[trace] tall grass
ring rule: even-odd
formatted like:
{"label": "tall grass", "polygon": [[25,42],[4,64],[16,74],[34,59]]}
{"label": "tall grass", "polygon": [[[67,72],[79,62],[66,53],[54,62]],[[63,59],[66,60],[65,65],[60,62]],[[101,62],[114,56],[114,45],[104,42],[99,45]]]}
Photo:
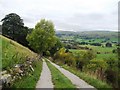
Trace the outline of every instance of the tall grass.
{"label": "tall grass", "polygon": [[14,66],[15,64],[22,63],[29,57],[30,58],[35,58],[36,56],[36,54],[32,52],[32,51],[25,47],[12,40],[9,39],[1,35],[0,36],[0,40],[2,41],[1,44],[0,49],[2,46],[2,69],[5,70],[10,68]]}

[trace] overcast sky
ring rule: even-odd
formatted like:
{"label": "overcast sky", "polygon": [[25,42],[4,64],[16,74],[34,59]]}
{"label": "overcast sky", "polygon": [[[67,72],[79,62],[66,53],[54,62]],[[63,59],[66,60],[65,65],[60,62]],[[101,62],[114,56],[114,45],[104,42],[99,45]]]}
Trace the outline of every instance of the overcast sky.
{"label": "overcast sky", "polygon": [[5,15],[9,14],[10,13],[15,13],[19,15],[24,20],[24,24],[29,27],[34,27],[37,22],[41,20],[40,19],[44,18],[50,20],[52,20],[55,26],[55,29],[60,30],[72,30],[76,31],[87,30],[117,30],[118,28],[118,1],[120,0],[0,0],[0,20],[5,17]]}

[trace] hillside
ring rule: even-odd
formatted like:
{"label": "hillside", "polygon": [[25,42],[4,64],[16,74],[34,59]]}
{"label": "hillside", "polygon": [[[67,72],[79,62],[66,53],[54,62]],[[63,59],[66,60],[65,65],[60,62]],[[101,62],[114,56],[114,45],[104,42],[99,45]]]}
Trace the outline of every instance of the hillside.
{"label": "hillside", "polygon": [[90,43],[103,43],[107,42],[118,43],[118,37],[119,39],[118,33],[120,32],[108,31],[83,31],[79,32],[65,31],[56,31],[56,35],[63,41],[68,40],[70,40],[81,43],[81,42]]}
{"label": "hillside", "polygon": [[[9,78],[7,82],[7,83],[11,83],[8,85],[4,87],[11,87],[18,88],[16,87],[23,88],[21,87],[27,88],[29,87],[34,88],[38,79],[40,75],[42,62],[40,61],[39,60],[38,55],[27,48],[16,42],[1,35],[0,36],[0,48],[2,48],[2,71],[3,69],[2,74],[2,78],[1,76],[3,83],[6,78]],[[26,83],[30,81],[31,81],[33,82],[30,83]],[[32,77],[30,76],[28,75],[32,75]],[[38,78],[36,77],[37,75],[38,77]],[[23,80],[24,78],[24,82]],[[18,81],[19,79],[19,83]],[[37,79],[34,79],[35,78]]]}
{"label": "hillside", "polygon": [[19,63],[23,63],[25,60],[26,59],[29,57],[29,58],[33,58],[36,57],[36,54],[32,52],[32,51],[25,47],[21,45],[16,42],[5,37],[0,35],[0,39],[2,39],[2,43],[1,41],[2,45],[2,69],[7,69],[9,65],[9,67],[11,67],[15,65],[13,64]]}
{"label": "hillside", "polygon": [[78,31],[77,32],[67,31],[56,31],[56,34],[59,35],[66,35],[70,36],[74,35],[78,35],[82,37],[86,36],[89,37],[93,38],[95,37],[98,38],[96,37],[105,38],[117,38],[118,36],[118,32],[110,31],[80,31],[82,32]]}

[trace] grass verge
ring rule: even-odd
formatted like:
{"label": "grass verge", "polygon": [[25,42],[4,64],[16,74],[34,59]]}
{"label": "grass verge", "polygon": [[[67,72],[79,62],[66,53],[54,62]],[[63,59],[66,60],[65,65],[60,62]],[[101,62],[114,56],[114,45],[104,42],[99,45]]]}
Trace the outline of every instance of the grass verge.
{"label": "grass verge", "polygon": [[72,90],[70,89],[75,90],[75,87],[67,77],[62,74],[59,70],[48,61],[46,60],[48,66],[51,72],[52,76],[52,80],[54,84],[54,88],[56,89],[65,90]]}
{"label": "grass verge", "polygon": [[23,77],[22,79],[16,80],[14,84],[13,84],[11,88],[27,88],[35,90],[35,89],[37,82],[39,79],[42,69],[42,61],[38,60],[36,60],[33,64],[34,72],[32,72],[28,75]]}
{"label": "grass verge", "polygon": [[66,65],[62,65],[63,68],[71,72],[79,77],[85,81],[99,90],[112,90],[112,87],[105,82],[93,77],[94,76],[91,76],[83,72],[80,72],[80,71],[76,69]]}

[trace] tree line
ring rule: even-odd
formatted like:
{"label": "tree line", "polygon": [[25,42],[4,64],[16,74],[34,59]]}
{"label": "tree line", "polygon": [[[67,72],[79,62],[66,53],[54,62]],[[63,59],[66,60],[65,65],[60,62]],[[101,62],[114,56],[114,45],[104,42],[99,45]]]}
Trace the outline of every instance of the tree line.
{"label": "tree line", "polygon": [[39,53],[41,56],[44,55],[48,54],[52,55],[62,47],[62,44],[59,39],[55,36],[55,33],[54,24],[52,23],[53,22],[48,20],[42,19],[35,25],[35,28],[31,28],[33,29],[26,27],[28,26],[24,26],[23,19],[21,19],[21,17],[15,13],[11,13],[7,15],[0,21],[4,22],[2,24],[2,35],[3,35],[18,42],[19,43],[30,48],[31,49],[35,52]]}

